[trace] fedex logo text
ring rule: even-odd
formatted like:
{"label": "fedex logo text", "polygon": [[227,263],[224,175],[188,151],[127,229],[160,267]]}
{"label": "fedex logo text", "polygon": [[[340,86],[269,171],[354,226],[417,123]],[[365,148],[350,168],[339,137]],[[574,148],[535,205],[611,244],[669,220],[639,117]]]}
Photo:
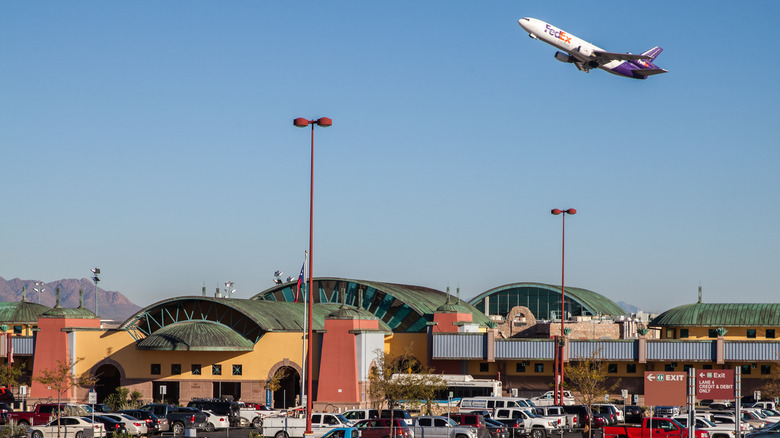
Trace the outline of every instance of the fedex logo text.
{"label": "fedex logo text", "polygon": [[558,30],[557,30],[548,24],[546,26],[545,32],[548,33],[555,38],[559,39],[568,44],[571,44],[571,36],[566,35],[564,31]]}

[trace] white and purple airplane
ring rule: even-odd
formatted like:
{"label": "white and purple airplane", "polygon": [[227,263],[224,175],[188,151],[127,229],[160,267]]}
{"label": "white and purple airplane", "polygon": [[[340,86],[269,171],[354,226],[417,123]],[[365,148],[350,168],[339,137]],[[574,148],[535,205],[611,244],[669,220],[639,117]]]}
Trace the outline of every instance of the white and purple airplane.
{"label": "white and purple airplane", "polygon": [[566,52],[556,51],[554,58],[562,62],[572,63],[581,71],[588,73],[591,68],[599,68],[613,74],[638,79],[645,79],[651,75],[666,73],[667,71],[651,63],[663,49],[657,46],[639,55],[607,52],[592,44],[540,20],[527,17],[518,20],[519,25],[534,39],[540,40]]}

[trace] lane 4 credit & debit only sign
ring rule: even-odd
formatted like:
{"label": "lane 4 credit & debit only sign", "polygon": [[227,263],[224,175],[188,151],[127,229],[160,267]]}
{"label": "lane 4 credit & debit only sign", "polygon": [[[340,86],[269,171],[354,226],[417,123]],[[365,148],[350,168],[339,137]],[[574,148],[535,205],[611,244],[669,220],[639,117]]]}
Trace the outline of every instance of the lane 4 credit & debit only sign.
{"label": "lane 4 credit & debit only sign", "polygon": [[735,383],[733,370],[696,370],[696,395],[697,399],[704,399],[721,400],[734,399],[735,395],[734,385]]}

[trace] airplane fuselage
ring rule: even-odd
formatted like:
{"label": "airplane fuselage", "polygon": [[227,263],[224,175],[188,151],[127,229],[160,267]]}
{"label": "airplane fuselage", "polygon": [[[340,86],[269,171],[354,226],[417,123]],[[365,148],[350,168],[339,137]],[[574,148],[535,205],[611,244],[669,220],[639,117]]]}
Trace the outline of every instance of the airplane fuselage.
{"label": "airplane fuselage", "polygon": [[568,56],[556,53],[555,57],[560,61],[575,64],[578,69],[586,72],[593,68],[598,68],[616,75],[643,79],[647,76],[640,73],[644,71],[653,71],[648,74],[656,74],[665,71],[648,62],[653,57],[637,55],[610,53],[597,46],[574,35],[543,21],[527,17],[518,20],[519,25],[528,32],[530,37],[549,44],[568,54]]}

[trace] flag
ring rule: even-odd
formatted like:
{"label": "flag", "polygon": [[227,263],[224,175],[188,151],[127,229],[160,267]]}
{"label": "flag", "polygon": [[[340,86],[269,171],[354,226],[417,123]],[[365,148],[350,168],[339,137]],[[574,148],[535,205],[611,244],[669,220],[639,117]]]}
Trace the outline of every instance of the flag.
{"label": "flag", "polygon": [[305,262],[303,264],[298,278],[296,292],[295,297],[295,301],[293,302],[297,303],[299,298],[300,290],[303,283],[304,278],[304,274]]}

